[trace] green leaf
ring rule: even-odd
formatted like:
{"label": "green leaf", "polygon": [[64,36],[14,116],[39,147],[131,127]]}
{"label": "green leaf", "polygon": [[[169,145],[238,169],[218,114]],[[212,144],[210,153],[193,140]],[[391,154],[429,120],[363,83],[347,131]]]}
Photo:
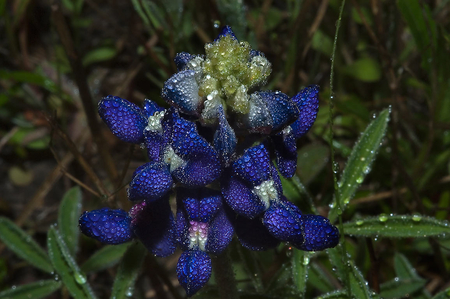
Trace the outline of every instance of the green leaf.
{"label": "green leaf", "polygon": [[118,263],[130,245],[132,243],[124,243],[126,244],[114,245],[109,245],[105,246],[101,249],[95,253],[81,266],[81,270],[85,273],[96,272],[110,267]]}
{"label": "green leaf", "polygon": [[397,277],[401,279],[421,279],[417,274],[414,268],[403,254],[399,253],[395,253],[394,260],[394,266]]}
{"label": "green leaf", "polygon": [[24,285],[9,289],[0,293],[0,298],[7,299],[28,299],[30,298],[37,299],[46,297],[57,290],[61,287],[61,283],[59,281],[51,280],[43,280],[37,282]]}
{"label": "green leaf", "polygon": [[322,31],[319,28],[314,34],[312,38],[312,45],[311,43],[312,48],[320,52],[328,57],[332,55],[333,42],[331,38]]}
{"label": "green leaf", "polygon": [[134,287],[134,284],[142,265],[143,260],[147,251],[145,247],[140,243],[136,243],[131,245],[125,254],[120,264],[113,287],[111,297],[113,299],[117,299],[128,298],[132,296],[132,291]]}
{"label": "green leaf", "polygon": [[381,77],[381,68],[379,63],[375,60],[371,58],[367,57],[368,58],[362,58],[357,60],[350,65],[344,67],[343,71],[348,75],[358,80],[366,82],[373,82],[378,81]]}
{"label": "green leaf", "polygon": [[306,284],[308,277],[309,264],[310,260],[311,253],[301,250],[293,249],[292,268],[292,274],[294,283],[299,291],[303,298],[306,291]]}
{"label": "green leaf", "polygon": [[349,260],[348,263],[347,267],[349,272],[349,283],[351,291],[352,297],[360,299],[367,298],[372,298],[371,292],[368,286],[367,282],[360,271],[356,266],[352,260]]}
{"label": "green leaf", "polygon": [[10,220],[4,217],[0,217],[0,238],[7,247],[23,259],[30,263],[32,265],[40,269],[45,272],[49,273],[53,273],[53,268],[48,257],[42,248],[33,240],[31,236],[26,233],[16,225]]}
{"label": "green leaf", "polygon": [[[339,188],[339,194],[341,201],[341,209],[343,210],[353,197],[355,192],[366,176],[370,171],[372,163],[381,144],[382,139],[385,134],[389,118],[390,110],[385,108],[379,115],[379,116],[370,123],[354,147],[338,184]],[[338,211],[338,207],[334,198],[328,218],[333,222],[337,219]]]}
{"label": "green leaf", "polygon": [[118,51],[114,48],[110,47],[102,47],[93,50],[87,53],[83,58],[82,62],[84,66],[87,66],[94,63],[106,61],[111,59],[116,56],[117,52]]}
{"label": "green leaf", "polygon": [[65,286],[73,297],[78,299],[91,298],[96,298],[86,280],[86,278],[80,270],[72,256],[71,256],[67,247],[62,237],[53,225],[48,232],[47,245],[50,259],[55,269]]}
{"label": "green leaf", "polygon": [[297,172],[301,182],[307,185],[316,177],[325,166],[328,162],[329,154],[329,147],[324,145],[318,144],[311,144],[304,146],[298,151],[297,166]]}
{"label": "green leaf", "polygon": [[82,196],[80,188],[76,186],[67,191],[63,197],[62,201],[59,208],[58,219],[58,226],[64,241],[72,255],[75,255],[78,245],[79,230],[78,225],[78,220],[80,216],[81,210],[81,204]]}
{"label": "green leaf", "polygon": [[412,237],[416,238],[436,236],[437,237],[446,237],[450,236],[450,227],[449,222],[435,219],[435,218],[417,215],[400,215],[390,216],[382,214],[377,217],[373,217],[345,223],[344,226],[344,230],[346,234],[357,236],[361,236],[403,238]]}
{"label": "green leaf", "polygon": [[381,283],[380,290],[380,297],[387,299],[402,298],[409,297],[413,293],[423,288],[426,283],[425,279],[398,279],[398,278],[382,284]]}
{"label": "green leaf", "polygon": [[312,263],[308,273],[308,278],[307,283],[312,286],[316,289],[323,293],[327,293],[332,291],[335,289],[324,270],[315,262],[313,263]]}
{"label": "green leaf", "polygon": [[432,299],[449,299],[450,297],[450,288],[447,288],[447,289],[435,295]]}
{"label": "green leaf", "polygon": [[328,293],[327,293],[318,297],[315,298],[317,299],[347,299],[349,298],[346,293],[346,292],[339,290],[340,291],[336,291]]}

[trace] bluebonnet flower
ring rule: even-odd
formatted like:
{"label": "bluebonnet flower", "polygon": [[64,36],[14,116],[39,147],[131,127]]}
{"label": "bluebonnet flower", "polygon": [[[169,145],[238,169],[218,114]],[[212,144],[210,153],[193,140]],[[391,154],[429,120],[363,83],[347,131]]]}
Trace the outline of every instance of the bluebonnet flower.
{"label": "bluebonnet flower", "polygon": [[[100,101],[98,108],[101,118],[116,136],[123,141],[138,144],[146,149],[149,161],[136,169],[129,184],[128,196],[135,204],[129,212],[106,208],[84,213],[79,220],[82,233],[108,244],[119,244],[138,238],[155,256],[169,256],[179,247],[183,251],[177,265],[178,280],[190,297],[207,283],[211,274],[211,255],[218,255],[224,251],[235,233],[242,246],[252,250],[264,250],[275,247],[281,242],[287,242],[298,249],[312,251],[335,247],[339,240],[339,231],[325,218],[318,215],[305,215],[284,197],[279,173],[285,177],[292,177],[296,171],[297,159],[297,139],[306,134],[314,122],[318,111],[318,86],[312,85],[302,90],[292,98],[278,91],[255,91],[266,82],[271,70],[271,64],[261,52],[252,49],[248,43],[238,41],[230,27],[226,26],[215,40],[205,46],[205,55],[194,55],[183,52],[176,55],[175,60],[178,72],[165,82],[161,96],[172,107],[165,109],[146,99],[142,108],[124,99],[108,96]],[[176,196],[176,217],[172,212],[170,203],[172,191]],[[271,162],[274,156],[277,167]]]}

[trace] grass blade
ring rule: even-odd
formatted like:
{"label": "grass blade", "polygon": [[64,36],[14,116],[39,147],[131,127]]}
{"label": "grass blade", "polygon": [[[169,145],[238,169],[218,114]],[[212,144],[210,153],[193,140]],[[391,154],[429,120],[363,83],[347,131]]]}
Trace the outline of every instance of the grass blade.
{"label": "grass blade", "polygon": [[37,282],[19,286],[13,289],[5,290],[7,291],[0,292],[0,298],[7,299],[27,299],[31,298],[36,299],[43,298],[49,295],[57,290],[61,287],[61,282],[53,280],[43,280]]}
{"label": "grass blade", "polygon": [[310,257],[311,253],[301,250],[293,249],[292,268],[293,281],[297,288],[299,292],[303,298],[306,291],[306,283],[308,278],[308,274]]}
{"label": "grass blade", "polygon": [[113,287],[111,298],[114,299],[119,299],[132,297],[134,286],[135,281],[142,265],[143,260],[147,251],[145,247],[140,243],[135,243],[129,247],[123,258],[119,267]]}
{"label": "grass blade", "polygon": [[53,268],[47,255],[41,247],[34,241],[30,235],[25,232],[10,220],[4,217],[0,217],[0,238],[6,246],[20,257],[28,262],[35,267],[40,269],[45,272],[49,273],[53,273]]}
{"label": "grass blade", "polygon": [[[352,198],[355,192],[364,179],[366,175],[370,172],[370,168],[380,146],[381,141],[385,134],[389,118],[390,110],[385,108],[379,115],[379,116],[370,123],[354,147],[338,184],[341,201],[341,209],[343,210]],[[338,206],[334,200],[328,217],[332,223],[337,219],[338,213]]]}
{"label": "grass blade", "polygon": [[437,236],[435,237],[443,237],[450,236],[450,226],[448,222],[429,217],[414,215],[400,215],[390,216],[381,214],[380,216],[349,222],[344,224],[345,233],[350,235],[371,237],[375,236],[380,237],[402,238],[413,237],[415,238]]}
{"label": "grass blade", "polygon": [[73,255],[77,252],[79,232],[78,223],[78,219],[81,213],[81,204],[82,196],[81,191],[79,187],[73,187],[65,193],[59,208],[58,219],[58,226],[64,241],[68,248],[70,253]]}
{"label": "grass blade", "polygon": [[130,243],[124,243],[126,244],[114,245],[108,245],[104,247],[96,252],[81,266],[81,270],[85,273],[96,272],[110,267],[118,263],[130,245]]}
{"label": "grass blade", "polygon": [[55,227],[50,227],[48,234],[47,243],[50,259],[56,271],[60,276],[62,281],[67,288],[69,292],[73,297],[78,299],[91,298],[95,298],[95,297],[85,277],[81,272],[74,260],[70,254],[68,249],[61,236]]}
{"label": "grass blade", "polygon": [[425,285],[426,281],[422,279],[395,279],[388,282],[381,284],[380,289],[381,287],[380,296],[386,299],[405,298],[409,297],[417,291],[422,289]]}

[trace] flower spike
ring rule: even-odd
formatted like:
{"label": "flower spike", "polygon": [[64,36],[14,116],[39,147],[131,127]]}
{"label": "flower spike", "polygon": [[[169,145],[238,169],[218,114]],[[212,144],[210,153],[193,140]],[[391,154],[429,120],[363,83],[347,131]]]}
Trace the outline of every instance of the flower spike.
{"label": "flower spike", "polygon": [[106,244],[121,244],[132,240],[134,235],[131,228],[131,217],[124,211],[119,209],[115,210],[107,208],[102,208],[102,209],[84,212],[79,219],[79,226],[82,233],[99,241]]}

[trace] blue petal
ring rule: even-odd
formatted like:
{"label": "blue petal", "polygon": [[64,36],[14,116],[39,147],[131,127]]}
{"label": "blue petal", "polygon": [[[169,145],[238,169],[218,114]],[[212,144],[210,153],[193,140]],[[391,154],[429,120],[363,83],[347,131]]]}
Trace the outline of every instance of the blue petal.
{"label": "blue petal", "polygon": [[222,207],[222,197],[221,193],[215,190],[207,188],[197,188],[193,189],[183,188],[177,188],[177,199],[179,199],[186,210],[189,220],[204,222],[206,223],[210,221]]}
{"label": "blue petal", "polygon": [[250,62],[252,58],[258,56],[260,56],[265,57],[264,53],[257,50],[251,49],[250,51],[250,55],[249,60]]}
{"label": "blue petal", "polygon": [[234,229],[229,217],[224,208],[222,208],[210,223],[208,232],[207,237],[207,242],[205,247],[205,251],[211,253],[218,255],[225,250],[228,245],[231,241],[234,234]]}
{"label": "blue petal", "polygon": [[259,144],[261,145],[254,146],[246,150],[240,158],[233,162],[232,166],[233,172],[245,181],[250,183],[252,186],[256,186],[267,180],[271,179],[271,163],[269,154],[264,144]]}
{"label": "blue petal", "polygon": [[88,212],[84,212],[79,219],[79,225],[82,233],[99,241],[106,244],[121,244],[130,241],[133,237],[133,233],[131,227],[131,217],[124,211],[119,209],[115,210],[104,208],[99,210],[95,210]]}
{"label": "blue petal", "polygon": [[178,198],[177,202],[176,223],[176,239],[178,244],[183,251],[189,250],[190,243],[189,234],[189,229],[190,225],[189,221],[189,217],[185,208],[184,207],[182,202]]}
{"label": "blue petal", "polygon": [[163,111],[164,109],[156,104],[156,103],[148,99],[145,99],[143,108],[145,115],[147,118],[154,115],[155,112]]}
{"label": "blue petal", "polygon": [[284,177],[288,178],[292,177],[295,173],[297,166],[297,151],[296,140],[292,133],[281,132],[271,137],[273,142],[276,158],[277,165],[280,172]]}
{"label": "blue petal", "polygon": [[150,161],[153,162],[162,162],[164,157],[164,151],[166,147],[167,143],[165,138],[162,133],[145,130],[144,135],[145,139],[144,139],[147,152]]}
{"label": "blue petal", "polygon": [[234,131],[229,124],[225,116],[222,105],[220,105],[218,111],[219,124],[218,128],[215,133],[214,138],[214,146],[216,150],[220,155],[221,159],[225,166],[228,166],[232,159],[237,143],[237,139]]}
{"label": "blue petal", "polygon": [[135,234],[147,248],[150,251],[155,255],[159,257],[164,257],[173,254],[176,248],[175,221],[170,206],[168,197],[165,197],[159,200],[151,202],[143,202],[133,206],[130,212],[132,219],[132,227]]}
{"label": "blue petal", "polygon": [[227,26],[222,27],[221,31],[218,36],[214,41],[215,42],[219,40],[223,37],[228,35],[232,37],[233,39],[237,41],[237,39],[235,35],[230,26],[226,25]]}
{"label": "blue petal", "polygon": [[259,96],[255,93],[250,95],[249,103],[250,105],[250,110],[248,114],[244,116],[242,121],[243,125],[250,133],[269,134],[271,133],[273,124],[272,118],[270,112],[261,96]]}
{"label": "blue petal", "polygon": [[240,178],[227,171],[224,174],[221,181],[222,193],[226,202],[232,209],[236,213],[240,215],[244,216],[248,218],[253,218],[261,214],[267,208],[265,205],[251,189],[253,187],[249,183],[244,181]]}
{"label": "blue petal", "polygon": [[310,85],[302,90],[296,95],[291,100],[296,104],[298,108],[300,113],[298,119],[291,125],[293,132],[295,138],[299,138],[308,132],[308,131],[312,126],[316,118],[318,112],[319,104],[318,95],[319,91],[319,87],[316,85]]}
{"label": "blue petal", "polygon": [[133,178],[129,185],[128,194],[129,200],[133,201],[144,200],[150,200],[150,201],[158,199],[165,195],[170,189],[172,187],[173,181],[169,171],[168,165],[164,163],[146,163],[138,168],[133,175]]}
{"label": "blue petal", "polygon": [[191,70],[183,70],[175,74],[165,82],[162,92],[162,97],[170,104],[182,110],[184,113],[192,115],[199,115],[200,108],[202,103],[201,98],[198,93],[199,91],[199,87],[195,78],[195,71]]}
{"label": "blue petal", "polygon": [[189,61],[196,57],[197,56],[186,52],[180,52],[182,53],[177,53],[174,59],[174,61],[177,67],[178,71],[180,71],[184,69]]}
{"label": "blue petal", "polygon": [[298,244],[302,244],[304,239],[303,234],[302,219],[301,221],[302,216],[301,211],[293,204],[285,200],[278,200],[280,201],[273,202],[264,215],[263,220],[264,225],[266,226],[268,230],[273,236],[282,241]]}
{"label": "blue petal", "polygon": [[208,254],[204,252],[197,250],[190,250],[182,253],[178,261],[177,266],[177,274],[178,280],[180,284],[185,290],[188,297],[192,296],[206,284],[210,278],[212,269],[211,264],[211,260]]}
{"label": "blue petal", "polygon": [[304,242],[300,244],[293,243],[294,246],[302,250],[311,251],[317,251],[335,247],[339,242],[339,232],[336,226],[332,225],[328,219],[319,215],[303,215],[301,220],[302,220],[303,229],[304,233]]}
{"label": "blue petal", "polygon": [[106,96],[98,103],[98,111],[101,118],[110,129],[114,135],[123,141],[131,143],[141,143],[144,139],[143,131],[147,124],[147,119],[138,106],[124,99],[118,98],[120,97]]}
{"label": "blue petal", "polygon": [[238,216],[235,221],[235,230],[238,238],[241,244],[246,248],[255,251],[265,250],[269,249],[274,248],[281,242],[271,235],[267,229],[263,224],[260,218],[249,219],[245,217]]}
{"label": "blue petal", "polygon": [[296,106],[289,98],[288,96],[283,93],[277,91],[275,92],[256,92],[257,96],[261,97],[265,103],[267,108],[270,113],[272,121],[272,130],[277,131],[282,129],[297,119],[299,114],[298,108]]}
{"label": "blue petal", "polygon": [[221,173],[221,166],[218,154],[214,149],[203,137],[198,134],[195,124],[180,117],[178,113],[171,113],[168,118],[168,122],[165,126],[170,135],[171,145],[175,153],[183,159],[186,163],[173,171],[172,174],[179,182],[191,187],[197,187],[204,186],[211,183],[219,177]]}

